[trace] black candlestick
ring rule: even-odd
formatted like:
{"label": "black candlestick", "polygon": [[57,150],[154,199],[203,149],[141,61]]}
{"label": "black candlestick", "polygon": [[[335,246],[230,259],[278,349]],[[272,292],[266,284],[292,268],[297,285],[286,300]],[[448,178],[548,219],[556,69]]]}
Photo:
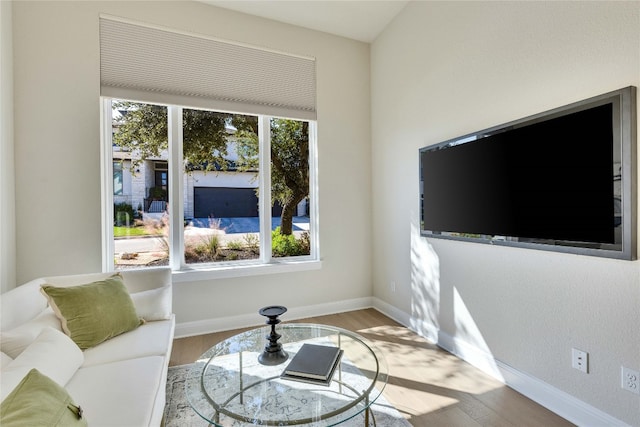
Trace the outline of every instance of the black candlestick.
{"label": "black candlestick", "polygon": [[282,306],[268,306],[259,310],[259,314],[268,318],[266,322],[267,325],[271,325],[271,332],[265,337],[270,341],[258,358],[259,362],[264,365],[277,365],[284,362],[288,359],[288,355],[282,348],[281,344],[276,341],[282,336],[277,334],[275,330],[276,325],[281,322],[278,317],[287,311],[287,308]]}

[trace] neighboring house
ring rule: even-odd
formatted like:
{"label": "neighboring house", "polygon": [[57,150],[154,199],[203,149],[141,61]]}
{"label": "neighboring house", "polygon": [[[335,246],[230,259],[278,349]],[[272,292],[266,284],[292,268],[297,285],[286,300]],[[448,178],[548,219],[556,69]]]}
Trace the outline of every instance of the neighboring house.
{"label": "neighboring house", "polygon": [[[184,219],[201,218],[258,217],[257,181],[255,172],[251,171],[244,172],[231,169],[227,171],[208,171],[194,170],[186,174],[184,182]],[[113,146],[113,194],[114,204],[127,203],[135,210],[140,210],[145,213],[156,214],[164,212],[168,201],[168,157],[164,152],[160,157],[143,160],[132,169],[132,153]],[[303,200],[298,206],[298,216],[308,216],[307,200]],[[277,203],[272,209],[272,217],[280,216],[282,208]],[[228,159],[234,161],[233,155]]]}
{"label": "neighboring house", "polygon": [[166,208],[168,189],[168,165],[166,157],[143,160],[132,169],[132,153],[127,151],[121,151],[119,147],[113,146],[113,185],[114,193],[113,198],[115,204],[125,203],[131,205],[133,209],[149,213],[162,213]]}

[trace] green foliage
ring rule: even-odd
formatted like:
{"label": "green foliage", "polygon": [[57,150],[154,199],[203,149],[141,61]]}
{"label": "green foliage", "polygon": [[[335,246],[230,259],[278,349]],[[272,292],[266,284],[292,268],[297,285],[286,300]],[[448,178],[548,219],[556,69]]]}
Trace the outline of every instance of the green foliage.
{"label": "green foliage", "polygon": [[219,254],[220,244],[219,239],[217,235],[209,235],[202,243],[195,245],[189,245],[185,247],[185,257],[188,259],[196,259],[200,261],[212,261],[216,259]]}
{"label": "green foliage", "polygon": [[[259,166],[258,120],[256,116],[240,115],[200,110],[183,109],[183,153],[186,171],[203,170],[207,171],[228,170],[229,141],[232,134],[238,158],[234,166],[240,171],[257,171]],[[292,221],[297,204],[309,195],[309,122],[284,119],[271,119],[271,172],[272,202],[278,201],[283,207],[281,234],[292,234]],[[114,103],[114,109],[123,113],[116,124],[117,131],[114,135],[114,143],[126,151],[136,153],[131,163],[131,169],[138,167],[142,160],[160,157],[168,148],[167,107],[124,101],[118,101]]]}
{"label": "green foliage", "polygon": [[308,255],[310,252],[309,238],[307,233],[304,233],[298,240],[293,234],[289,235],[282,234],[279,226],[276,229],[272,231],[272,255],[275,257],[282,257],[293,256]]}
{"label": "green foliage", "polygon": [[168,197],[167,190],[162,188],[163,187],[153,187],[149,188],[149,197],[153,199],[160,200],[168,200]]}
{"label": "green foliage", "polygon": [[119,203],[114,205],[114,225],[119,226],[124,226],[133,225],[136,215],[131,205],[127,203]]}
{"label": "green foliage", "polygon": [[[257,155],[257,117],[236,115],[203,110],[183,109],[183,153],[185,164],[190,169],[206,170],[227,169],[228,141],[229,135],[227,125],[231,125],[238,129],[236,133],[247,141],[254,141],[255,150],[245,150],[238,162],[243,165],[254,165],[258,161],[244,156]],[[168,150],[168,135],[167,108],[163,106],[125,101],[116,101],[113,105],[114,109],[123,113],[116,124],[117,130],[114,135],[114,143],[126,151],[136,152],[136,158],[132,160],[132,170],[140,164],[142,160],[161,156],[162,152]]]}
{"label": "green foliage", "polygon": [[131,169],[138,167],[142,160],[153,157],[160,157],[162,151],[168,149],[167,107],[148,104],[143,104],[125,101],[113,103],[113,108],[119,111],[123,114],[116,124],[118,130],[114,134],[113,140],[116,145],[128,151],[137,151],[139,158],[132,159]]}
{"label": "green foliage", "polygon": [[114,226],[114,237],[127,237],[144,236],[148,235],[145,229],[140,227],[134,227]]}
{"label": "green foliage", "polygon": [[307,232],[303,232],[300,236],[298,240],[300,246],[301,246],[302,250],[302,254],[307,255],[311,254],[311,249],[310,234]]}
{"label": "green foliage", "polygon": [[238,240],[235,240],[227,242],[227,247],[228,249],[237,250],[242,250],[244,247],[242,243]]}
{"label": "green foliage", "polygon": [[[183,109],[183,136],[184,140],[183,147],[185,163],[191,168],[210,171],[217,170],[228,170],[229,162],[225,159],[229,156],[228,143],[231,135],[228,131],[232,125],[237,128],[237,133],[244,132],[251,134],[252,120],[257,128],[257,117],[245,116],[210,111]],[[246,161],[241,155],[238,162],[243,165]],[[254,137],[257,141],[257,132]]]}
{"label": "green foliage", "polygon": [[308,195],[309,185],[309,160],[308,156],[309,146],[308,123],[295,120],[281,119],[272,119],[271,125],[272,189],[272,199],[277,200],[284,206],[292,201],[294,197],[298,197],[297,203]]}
{"label": "green foliage", "polygon": [[259,152],[258,123],[256,117],[239,115],[235,115],[232,120],[232,124],[237,130],[235,137],[236,151],[238,155],[238,170],[243,171],[259,171]]}
{"label": "green foliage", "polygon": [[218,255],[218,251],[220,247],[220,243],[219,239],[217,235],[214,234],[207,237],[205,242],[204,245],[206,253],[209,256],[213,259]]}
{"label": "green foliage", "polygon": [[248,233],[244,234],[243,239],[247,248],[257,253],[259,250],[259,237],[256,235],[251,233]]}

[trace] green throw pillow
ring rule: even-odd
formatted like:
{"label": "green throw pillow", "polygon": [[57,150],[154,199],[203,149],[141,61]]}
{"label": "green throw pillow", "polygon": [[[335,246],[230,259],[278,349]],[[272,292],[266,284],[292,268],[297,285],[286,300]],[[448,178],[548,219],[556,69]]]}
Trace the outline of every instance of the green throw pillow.
{"label": "green throw pillow", "polygon": [[58,426],[62,427],[87,426],[87,421],[82,416],[82,412],[79,406],[75,405],[65,389],[36,369],[32,369],[0,405],[0,424],[4,427],[41,426]]}
{"label": "green throw pillow", "polygon": [[95,346],[104,341],[136,328],[143,322],[137,315],[135,307],[129,294],[123,283],[121,275],[117,274],[103,280],[72,287],[57,287],[49,285],[42,285],[41,289],[56,315],[60,319],[63,331],[83,350]]}

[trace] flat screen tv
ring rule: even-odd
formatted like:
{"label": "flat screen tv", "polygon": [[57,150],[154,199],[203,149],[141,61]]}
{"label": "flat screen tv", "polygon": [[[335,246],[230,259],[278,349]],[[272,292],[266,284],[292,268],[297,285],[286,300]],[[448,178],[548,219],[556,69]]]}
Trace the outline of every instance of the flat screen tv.
{"label": "flat screen tv", "polygon": [[636,258],[636,113],[636,87],[628,87],[488,129],[452,139],[420,149],[421,232],[424,236],[521,247],[632,260]]}

